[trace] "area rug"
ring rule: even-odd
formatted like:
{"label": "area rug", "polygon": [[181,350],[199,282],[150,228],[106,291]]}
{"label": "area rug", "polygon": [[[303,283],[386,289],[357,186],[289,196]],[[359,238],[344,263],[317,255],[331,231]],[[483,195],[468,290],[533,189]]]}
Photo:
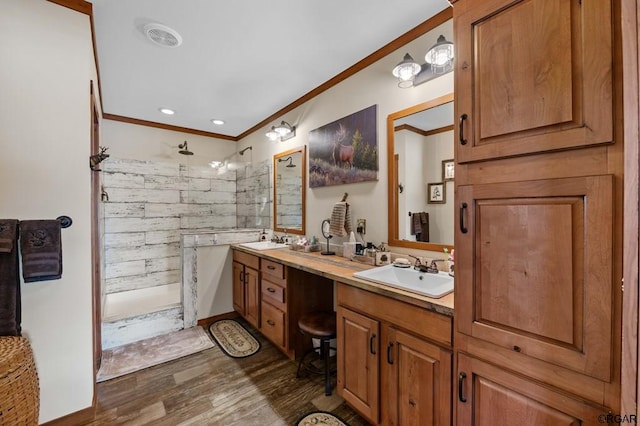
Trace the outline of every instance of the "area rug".
{"label": "area rug", "polygon": [[224,319],[215,322],[209,325],[209,331],[224,353],[233,358],[242,358],[250,356],[256,353],[260,348],[260,344],[241,324],[234,320],[228,319]]}
{"label": "area rug", "polygon": [[334,415],[328,412],[318,411],[309,413],[304,416],[297,422],[296,426],[315,426],[319,425],[340,426],[348,426],[348,424],[341,419]]}
{"label": "area rug", "polygon": [[103,351],[101,365],[97,375],[97,382],[101,382],[170,361],[214,347],[214,344],[202,327],[197,326],[113,348]]}

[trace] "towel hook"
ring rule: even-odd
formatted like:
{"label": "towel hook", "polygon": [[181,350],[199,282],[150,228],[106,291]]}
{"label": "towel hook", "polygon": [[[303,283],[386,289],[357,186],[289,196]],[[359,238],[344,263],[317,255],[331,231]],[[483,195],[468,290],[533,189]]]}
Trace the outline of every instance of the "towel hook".
{"label": "towel hook", "polygon": [[349,194],[345,192],[342,198],[341,202],[345,202],[347,199],[348,195]]}
{"label": "towel hook", "polygon": [[56,218],[56,220],[60,222],[61,229],[62,228],[67,228],[71,226],[73,221],[72,220],[69,216],[64,215]]}

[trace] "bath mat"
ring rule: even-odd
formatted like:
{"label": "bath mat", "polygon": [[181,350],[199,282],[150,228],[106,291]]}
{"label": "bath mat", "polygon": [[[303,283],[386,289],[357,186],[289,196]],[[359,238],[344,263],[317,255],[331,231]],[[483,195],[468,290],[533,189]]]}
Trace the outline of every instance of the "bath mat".
{"label": "bath mat", "polygon": [[242,358],[250,356],[256,353],[260,348],[260,344],[241,324],[234,320],[228,319],[224,319],[215,322],[209,325],[209,331],[224,353],[231,357],[238,358]]}
{"label": "bath mat", "polygon": [[326,425],[331,426],[348,426],[348,424],[344,421],[338,417],[328,412],[320,411],[316,411],[307,414],[300,419],[296,424],[298,426]]}
{"label": "bath mat", "polygon": [[213,343],[203,328],[198,326],[143,340],[103,351],[101,365],[97,377],[97,383],[170,361],[214,347]]}

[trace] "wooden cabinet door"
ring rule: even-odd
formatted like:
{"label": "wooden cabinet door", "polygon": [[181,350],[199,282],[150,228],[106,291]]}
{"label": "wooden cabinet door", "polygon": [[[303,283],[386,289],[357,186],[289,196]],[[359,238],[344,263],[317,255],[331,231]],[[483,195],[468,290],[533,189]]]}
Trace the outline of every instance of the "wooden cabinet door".
{"label": "wooden cabinet door", "polygon": [[455,234],[456,256],[456,325],[457,331],[508,349],[605,381],[610,381],[612,368],[613,236],[613,180],[611,175],[459,186],[457,197],[460,209],[456,212],[459,226]]}
{"label": "wooden cabinet door", "polygon": [[344,398],[351,406],[372,423],[377,424],[379,417],[379,356],[380,326],[378,321],[354,312],[342,307],[338,307],[337,314],[337,360],[338,364],[337,381],[338,394]]}
{"label": "wooden cabinet door", "polygon": [[246,304],[245,309],[245,317],[254,327],[259,328],[260,296],[259,298],[260,291],[258,277],[258,271],[245,266],[244,276],[245,278],[245,300]]}
{"label": "wooden cabinet door", "polygon": [[245,296],[244,273],[244,265],[235,261],[233,263],[233,306],[236,312],[237,312],[244,317],[245,315]]}
{"label": "wooden cabinet door", "polygon": [[604,419],[610,409],[596,406],[552,389],[493,365],[459,353],[457,360],[457,381],[456,404],[457,424],[461,426],[471,425],[478,426],[544,425],[555,426],[599,425],[605,423]]}
{"label": "wooden cabinet door", "polygon": [[383,404],[383,424],[404,426],[451,425],[451,389],[452,357],[451,352],[389,326],[385,357],[382,363],[388,379],[387,385],[388,389],[382,389],[382,394],[387,395],[386,400]]}
{"label": "wooden cabinet door", "polygon": [[460,120],[456,130],[457,158],[460,163],[611,142],[613,138],[612,33],[612,0],[459,0],[454,4],[456,117]]}

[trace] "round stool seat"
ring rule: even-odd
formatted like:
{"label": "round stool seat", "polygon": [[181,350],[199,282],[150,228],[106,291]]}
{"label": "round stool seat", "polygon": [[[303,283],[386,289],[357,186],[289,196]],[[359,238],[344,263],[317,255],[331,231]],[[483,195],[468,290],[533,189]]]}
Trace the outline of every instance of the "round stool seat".
{"label": "round stool seat", "polygon": [[298,325],[301,331],[306,334],[321,339],[330,339],[336,337],[336,317],[334,312],[314,312],[303,315],[298,321]]}

